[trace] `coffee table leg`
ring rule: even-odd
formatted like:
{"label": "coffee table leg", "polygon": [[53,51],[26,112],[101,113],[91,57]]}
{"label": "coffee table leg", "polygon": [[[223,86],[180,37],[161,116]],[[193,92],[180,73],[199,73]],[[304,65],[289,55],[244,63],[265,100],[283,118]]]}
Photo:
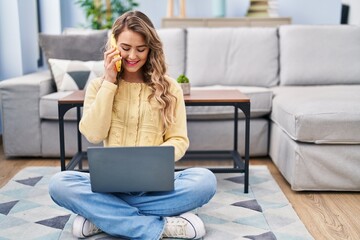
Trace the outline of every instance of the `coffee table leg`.
{"label": "coffee table leg", "polygon": [[[80,107],[81,106],[77,106],[77,137],[78,149],[78,153],[81,153],[82,151],[82,143],[81,134],[79,128],[79,123],[81,118]],[[80,170],[82,169],[82,159],[80,160],[78,165]]]}
{"label": "coffee table leg", "polygon": [[61,105],[58,105],[59,128],[60,146],[60,153],[61,171],[62,171],[66,170],[65,159],[65,152],[64,135],[64,116],[65,112]]}
{"label": "coffee table leg", "polygon": [[249,179],[249,151],[250,137],[249,139],[250,133],[250,113],[246,115],[245,130],[245,179],[244,184],[245,182],[244,191],[246,193],[248,193]]}
{"label": "coffee table leg", "polygon": [[238,104],[237,107],[241,109],[245,116],[245,147],[244,166],[244,193],[248,193],[249,179],[249,161],[250,141],[250,102],[246,103]]}
{"label": "coffee table leg", "polygon": [[[234,144],[233,148],[234,152],[238,152],[238,109],[239,108],[235,107],[234,118]],[[235,161],[234,162],[234,168],[240,167],[239,166],[238,167]]]}

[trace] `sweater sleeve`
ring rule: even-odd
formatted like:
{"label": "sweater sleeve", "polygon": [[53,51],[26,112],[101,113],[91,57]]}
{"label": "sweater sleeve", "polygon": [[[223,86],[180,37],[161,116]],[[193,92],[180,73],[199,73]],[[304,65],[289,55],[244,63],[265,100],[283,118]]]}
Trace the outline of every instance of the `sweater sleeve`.
{"label": "sweater sleeve", "polygon": [[171,125],[165,133],[163,146],[174,146],[175,150],[175,161],[180,160],[184,155],[189,146],[189,140],[187,134],[187,126],[186,111],[185,104],[182,92],[179,85],[173,94],[177,97],[175,109],[175,123]]}
{"label": "sweater sleeve", "polygon": [[102,141],[107,138],[110,127],[112,114],[113,101],[117,87],[116,85],[106,81],[102,81],[101,79],[94,79],[89,85],[86,90],[85,98],[84,102],[83,113],[79,126],[80,132],[86,137],[89,142],[94,143],[98,143]]}

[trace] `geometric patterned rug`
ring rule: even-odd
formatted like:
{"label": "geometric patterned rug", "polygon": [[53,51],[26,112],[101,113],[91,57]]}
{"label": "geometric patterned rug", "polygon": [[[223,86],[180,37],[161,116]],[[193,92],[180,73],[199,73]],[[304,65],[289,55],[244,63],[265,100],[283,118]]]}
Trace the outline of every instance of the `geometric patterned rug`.
{"label": "geometric patterned rug", "polygon": [[[205,224],[207,233],[204,239],[209,240],[238,240],[242,239],[263,240],[304,240],[313,239],[295,212],[268,170],[266,166],[250,166],[250,185],[248,194],[243,194],[243,179],[239,173],[217,173],[218,188],[216,194],[209,203],[196,211]],[[75,215],[53,203],[48,194],[48,181],[53,174],[61,170],[57,167],[29,167],[22,170],[0,190],[0,240],[40,240],[75,239],[71,233],[71,227]],[[87,239],[117,239],[104,234],[100,234]]]}

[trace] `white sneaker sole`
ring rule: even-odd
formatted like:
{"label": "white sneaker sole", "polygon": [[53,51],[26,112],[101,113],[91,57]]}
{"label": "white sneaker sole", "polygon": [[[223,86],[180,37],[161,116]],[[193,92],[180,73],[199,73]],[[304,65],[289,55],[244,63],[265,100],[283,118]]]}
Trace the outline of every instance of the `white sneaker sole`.
{"label": "white sneaker sole", "polygon": [[[83,230],[83,226],[85,223],[86,219],[83,217],[79,215],[77,215],[74,220],[73,225],[72,232],[75,237],[82,238],[86,238],[86,236],[84,236],[82,230]],[[79,226],[81,227],[78,227]]]}
{"label": "white sneaker sole", "polygon": [[[192,225],[195,231],[195,237],[192,239],[198,239],[204,237],[206,233],[205,227],[203,221],[196,215],[192,213],[185,213],[180,215],[180,217],[181,217],[188,220],[189,224],[193,224]],[[197,226],[199,227],[194,227]]]}

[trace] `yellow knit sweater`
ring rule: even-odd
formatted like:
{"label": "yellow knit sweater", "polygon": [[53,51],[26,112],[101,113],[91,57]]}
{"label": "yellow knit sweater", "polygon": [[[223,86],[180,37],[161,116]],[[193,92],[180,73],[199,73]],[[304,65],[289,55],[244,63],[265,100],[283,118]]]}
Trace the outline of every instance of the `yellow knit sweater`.
{"label": "yellow knit sweater", "polygon": [[189,145],[189,140],[187,136],[186,113],[183,95],[180,87],[174,79],[166,78],[170,83],[170,92],[178,99],[175,103],[175,123],[168,128],[163,136],[163,125],[158,103],[154,98],[149,102],[148,97],[151,93],[151,89],[144,83],[132,83],[121,80],[119,86],[99,78],[91,81],[87,88],[84,102],[83,115],[79,125],[80,131],[90,142],[95,143],[103,142],[105,146],[156,146],[161,145],[174,146],[175,150],[175,161],[179,160],[185,153]]}

